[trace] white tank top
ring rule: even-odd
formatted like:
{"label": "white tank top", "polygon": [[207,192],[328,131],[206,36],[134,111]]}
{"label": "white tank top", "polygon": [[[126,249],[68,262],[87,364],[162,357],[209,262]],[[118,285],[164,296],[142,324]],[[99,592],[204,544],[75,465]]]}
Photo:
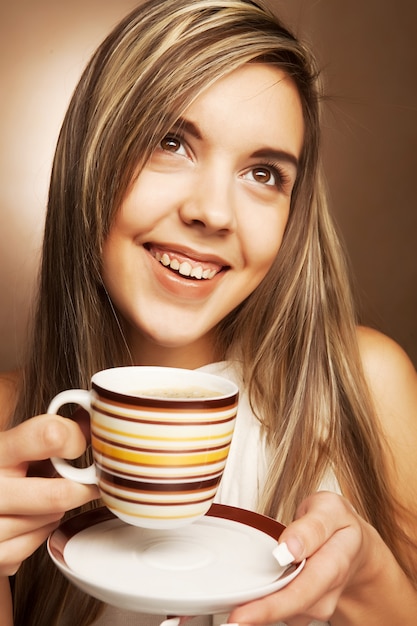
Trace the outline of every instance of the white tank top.
{"label": "white tank top", "polygon": [[[94,626],[159,626],[166,617],[162,616],[149,615],[134,613],[122,610],[115,607],[107,606],[101,618],[94,622]],[[189,622],[190,626],[218,626],[227,623],[227,614],[222,615],[206,616],[199,616],[193,619]],[[308,626],[328,626],[328,623],[314,621]],[[271,626],[287,626],[282,621]]]}

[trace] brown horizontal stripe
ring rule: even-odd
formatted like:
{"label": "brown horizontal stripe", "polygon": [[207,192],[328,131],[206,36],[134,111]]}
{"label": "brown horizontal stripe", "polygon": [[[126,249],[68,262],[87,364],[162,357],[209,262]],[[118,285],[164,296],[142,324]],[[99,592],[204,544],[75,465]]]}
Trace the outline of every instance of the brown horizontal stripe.
{"label": "brown horizontal stripe", "polygon": [[[105,459],[100,459],[100,463],[96,463],[97,472],[108,472],[112,474],[115,474],[123,478],[124,477],[129,480],[132,480],[132,476],[137,480],[142,480],[149,483],[150,478],[149,474],[144,473],[140,473],[139,466],[131,464],[134,468],[134,474],[119,469],[119,468],[116,469],[110,466],[106,465]],[[187,475],[186,478],[192,480],[208,480],[217,478],[220,480],[223,470],[218,468],[206,473],[199,473]],[[179,478],[185,478],[183,474],[180,476],[171,476],[171,471],[169,475],[161,475],[155,478],[155,480],[173,483],[178,482]],[[193,468],[190,465],[187,469]]]}
{"label": "brown horizontal stripe", "polygon": [[[122,463],[126,466],[134,468],[134,475],[136,475],[137,469],[139,467],[144,467],[154,469],[165,469],[170,472],[173,470],[181,471],[196,468],[207,467],[208,471],[211,466],[222,466],[227,456],[221,459],[217,459],[210,461],[205,461],[203,465],[200,463],[192,463],[185,465],[178,466],[177,464],[170,465],[166,463],[156,464],[145,464],[142,462],[136,462],[131,460],[127,461],[110,455],[100,457],[100,462],[103,467],[106,467],[106,460]],[[110,471],[113,471],[113,467],[107,466]],[[115,469],[118,473],[122,473],[119,469]],[[215,470],[216,474],[220,470]],[[165,481],[167,477],[163,476]],[[200,474],[196,475],[200,477]]]}
{"label": "brown horizontal stripe", "polygon": [[[168,507],[188,505],[192,506],[204,503],[213,499],[213,495],[211,494],[206,497],[196,500],[192,500],[185,503],[181,500],[176,501],[150,502],[146,500],[141,500],[138,498],[129,498],[124,496],[116,495],[103,489],[102,490],[103,493],[117,501],[129,503],[129,504],[142,505],[153,507]],[[118,507],[111,503],[111,508],[115,509]],[[129,514],[134,514],[133,512]]]}
{"label": "brown horizontal stripe", "polygon": [[[214,415],[210,415],[206,421],[199,420],[193,421],[188,420],[182,421],[154,419],[151,417],[147,418],[145,417],[141,418],[140,414],[136,417],[131,417],[108,410],[92,402],[92,408],[97,412],[109,417],[128,422],[161,425],[190,426],[209,425],[213,423],[217,424],[226,423],[232,421],[236,418],[236,411],[231,416],[220,419],[216,419]],[[181,411],[179,414],[183,414],[185,412]]]}
{"label": "brown horizontal stripe", "polygon": [[200,507],[200,511],[192,513],[185,509],[182,515],[174,514],[174,509],[169,516],[166,508],[165,510],[159,509],[160,510],[154,509],[153,514],[141,512],[142,513],[136,513],[121,506],[117,506],[117,504],[112,503],[111,507],[120,517],[123,516],[131,518],[136,518],[161,521],[187,519],[190,521],[197,519],[202,516],[207,505]]}
{"label": "brown horizontal stripe", "polygon": [[203,442],[220,440],[224,441],[231,438],[233,434],[233,425],[229,426],[230,430],[226,430],[218,429],[216,424],[216,434],[211,433],[207,437],[207,431],[204,427],[201,433],[198,427],[199,436],[195,432],[193,436],[186,435],[174,425],[168,430],[172,433],[172,427],[175,431],[177,437],[167,436],[167,431],[164,429],[165,436],[155,434],[154,424],[147,424],[148,430],[153,434],[137,433],[132,433],[124,431],[120,429],[112,428],[100,421],[100,424],[95,424],[91,431],[97,438],[109,437],[113,441],[128,439],[130,441],[153,442],[152,445],[155,445],[155,442],[170,442],[170,443],[182,441],[188,443],[193,442]]}
{"label": "brown horizontal stripe", "polygon": [[205,480],[198,480],[194,482],[181,482],[169,483],[149,482],[130,479],[115,475],[99,469],[98,474],[100,482],[100,488],[102,488],[102,482],[129,490],[136,491],[149,492],[168,493],[172,494],[177,493],[190,493],[215,487],[220,483],[221,476]]}
{"label": "brown horizontal stripe", "polygon": [[[183,455],[204,453],[205,452],[209,453],[222,450],[230,446],[230,441],[224,443],[216,446],[205,445],[200,447],[192,448],[177,448],[173,449],[161,448],[151,448],[129,445],[125,443],[117,442],[98,435],[93,432],[92,434],[95,441],[99,442],[105,446],[109,446],[110,448],[126,450],[141,453],[170,455],[174,456],[179,454]],[[102,449],[100,451],[106,454]]]}
{"label": "brown horizontal stripe", "polygon": [[226,397],[205,398],[199,399],[194,398],[184,399],[179,398],[167,399],[168,398],[159,399],[123,394],[104,389],[93,382],[92,387],[100,397],[105,398],[106,402],[112,402],[120,406],[143,406],[150,409],[171,409],[185,411],[190,411],[231,406],[237,402],[239,393],[231,395],[225,394]]}
{"label": "brown horizontal stripe", "polygon": [[[115,468],[107,464],[105,459],[100,459],[100,462],[96,461],[97,472],[101,471],[116,475],[129,480],[137,480],[147,482],[151,480],[156,480],[167,483],[174,483],[180,480],[187,480],[191,481],[206,480],[220,478],[223,473],[222,462],[210,464],[200,465],[198,473],[192,474],[184,474],[183,467],[178,468],[177,466],[168,467],[157,466],[158,471],[158,475],[155,479],[150,477],[149,472],[154,469],[151,465],[147,465],[148,473],[141,471],[142,466],[137,464],[125,463],[132,470]],[[161,473],[166,469],[168,473],[166,474]],[[191,465],[185,469],[193,469]],[[176,476],[172,473],[177,469]]]}

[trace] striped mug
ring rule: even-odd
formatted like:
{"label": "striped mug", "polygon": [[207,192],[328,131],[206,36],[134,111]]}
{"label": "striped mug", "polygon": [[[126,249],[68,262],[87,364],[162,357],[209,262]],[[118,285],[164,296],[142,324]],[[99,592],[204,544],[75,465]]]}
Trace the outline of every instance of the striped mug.
{"label": "striped mug", "polygon": [[61,392],[51,402],[47,412],[55,414],[63,404],[76,403],[90,413],[93,465],[78,469],[63,459],[52,457],[52,463],[61,476],[85,484],[97,484],[104,504],[122,520],[132,525],[155,529],[168,529],[187,524],[203,516],[211,506],[225,466],[234,428],[238,403],[238,389],[234,383],[222,377],[200,371],[163,367],[128,366],[104,370],[93,375],[90,390],[73,389]]}

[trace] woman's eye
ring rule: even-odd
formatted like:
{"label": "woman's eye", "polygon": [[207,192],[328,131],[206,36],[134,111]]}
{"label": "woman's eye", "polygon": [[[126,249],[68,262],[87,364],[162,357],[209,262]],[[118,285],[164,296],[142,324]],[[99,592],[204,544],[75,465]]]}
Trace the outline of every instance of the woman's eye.
{"label": "woman's eye", "polygon": [[280,176],[269,167],[257,167],[250,169],[243,177],[253,182],[260,183],[265,185],[274,186],[280,186]]}
{"label": "woman's eye", "polygon": [[167,135],[161,140],[160,147],[165,151],[178,154],[186,154],[186,151],[182,142],[179,138],[171,135]]}

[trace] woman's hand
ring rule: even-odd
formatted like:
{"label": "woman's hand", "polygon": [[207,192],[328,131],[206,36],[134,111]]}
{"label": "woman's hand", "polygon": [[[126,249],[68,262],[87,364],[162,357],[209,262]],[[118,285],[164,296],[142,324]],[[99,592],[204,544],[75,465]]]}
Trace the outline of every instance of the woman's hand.
{"label": "woman's hand", "polygon": [[94,486],[83,485],[61,478],[28,476],[30,465],[34,462],[40,462],[55,456],[71,459],[76,458],[82,454],[86,446],[86,440],[77,423],[59,416],[51,415],[42,415],[28,420],[14,428],[0,433],[0,576],[9,576],[15,574],[21,563],[44,542],[52,530],[56,528],[65,512],[98,497],[98,489]]}
{"label": "woman's hand", "polygon": [[[375,530],[357,515],[347,500],[333,493],[319,492],[304,501],[298,511],[296,520],[287,527],[279,540],[285,543],[297,562],[307,557],[305,568],[288,586],[273,594],[235,609],[229,617],[229,622],[240,624],[270,624],[283,621],[290,626],[307,626],[312,620],[329,621],[333,624],[393,625],[392,614],[384,616],[384,597],[379,594],[386,584],[384,568],[394,570],[401,580],[406,579],[386,546]],[[408,625],[412,622],[397,621]],[[372,605],[367,604],[372,597]]]}

